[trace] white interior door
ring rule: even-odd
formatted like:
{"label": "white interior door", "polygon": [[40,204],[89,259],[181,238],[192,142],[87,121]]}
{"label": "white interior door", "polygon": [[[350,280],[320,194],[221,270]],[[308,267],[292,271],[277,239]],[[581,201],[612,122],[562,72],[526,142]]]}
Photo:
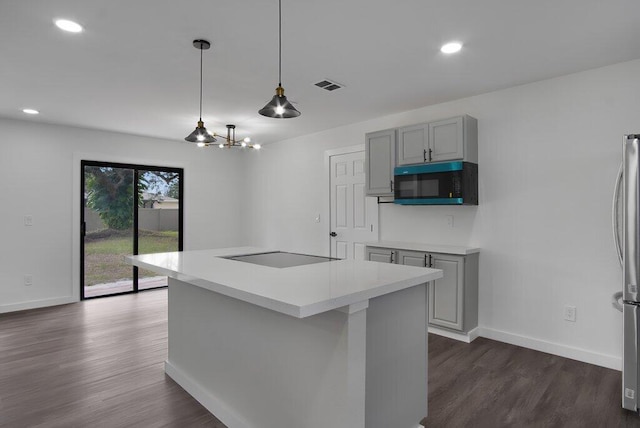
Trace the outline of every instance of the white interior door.
{"label": "white interior door", "polygon": [[364,242],[378,240],[378,209],[376,197],[365,197],[365,155],[364,151],[330,156],[330,207],[331,257],[343,259],[365,259],[365,247]]}

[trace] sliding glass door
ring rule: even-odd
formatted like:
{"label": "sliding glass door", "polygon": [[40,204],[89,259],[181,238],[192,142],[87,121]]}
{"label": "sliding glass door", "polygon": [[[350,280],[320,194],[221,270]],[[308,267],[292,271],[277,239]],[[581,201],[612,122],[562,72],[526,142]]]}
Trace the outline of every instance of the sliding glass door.
{"label": "sliding glass door", "polygon": [[[181,239],[180,200],[181,202],[181,172],[161,170],[137,170],[139,188],[138,192],[139,196],[137,223],[137,249],[136,254],[143,254],[178,251],[182,250]],[[138,269],[138,290],[168,286],[168,278],[143,269]]]}
{"label": "sliding glass door", "polygon": [[83,298],[95,297],[134,291],[134,279],[132,267],[124,262],[123,256],[134,253],[134,183],[135,171],[131,168],[106,164],[86,163],[83,166],[83,187],[82,228],[83,268]]}
{"label": "sliding glass door", "polygon": [[125,263],[123,257],[133,254],[144,254],[182,250],[183,210],[183,169],[90,161],[82,161],[81,254],[81,295],[82,299],[134,292],[167,286],[167,278]]}

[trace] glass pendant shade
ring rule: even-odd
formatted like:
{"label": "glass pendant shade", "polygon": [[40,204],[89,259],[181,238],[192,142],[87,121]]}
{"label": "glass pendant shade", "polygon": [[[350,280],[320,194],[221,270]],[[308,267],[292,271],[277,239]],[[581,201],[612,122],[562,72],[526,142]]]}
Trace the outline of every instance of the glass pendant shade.
{"label": "glass pendant shade", "polygon": [[276,95],[274,95],[270,102],[265,105],[259,112],[261,115],[272,118],[292,118],[300,116],[301,113],[289,102],[284,94],[284,90],[280,85],[276,90]]}

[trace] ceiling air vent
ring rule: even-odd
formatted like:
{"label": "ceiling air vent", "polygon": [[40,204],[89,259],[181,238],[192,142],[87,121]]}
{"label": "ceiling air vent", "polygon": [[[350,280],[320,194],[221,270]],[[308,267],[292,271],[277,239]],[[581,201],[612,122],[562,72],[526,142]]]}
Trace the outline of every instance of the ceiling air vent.
{"label": "ceiling air vent", "polygon": [[344,85],[325,79],[315,84],[317,86],[328,91],[333,91],[344,87]]}

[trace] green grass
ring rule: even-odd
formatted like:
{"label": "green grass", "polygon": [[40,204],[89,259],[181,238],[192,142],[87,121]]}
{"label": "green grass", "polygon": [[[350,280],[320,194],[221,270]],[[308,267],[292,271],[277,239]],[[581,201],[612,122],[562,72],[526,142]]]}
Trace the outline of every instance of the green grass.
{"label": "green grass", "polygon": [[[85,287],[97,284],[109,283],[132,278],[132,266],[124,263],[124,256],[131,255],[133,251],[133,237],[131,231],[112,231],[108,230],[87,234],[85,241]],[[174,251],[178,251],[178,231],[140,231],[139,240],[139,253],[143,254]],[[139,277],[158,276],[154,272],[139,270]]]}
{"label": "green grass", "polygon": [[142,254],[176,251],[178,250],[178,231],[142,232],[139,237],[139,253]]}

